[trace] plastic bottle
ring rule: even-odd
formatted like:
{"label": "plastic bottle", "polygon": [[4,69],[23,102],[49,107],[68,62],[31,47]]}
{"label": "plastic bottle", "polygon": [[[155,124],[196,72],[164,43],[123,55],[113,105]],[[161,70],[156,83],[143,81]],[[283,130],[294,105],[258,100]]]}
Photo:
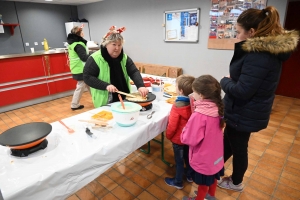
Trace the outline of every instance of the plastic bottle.
{"label": "plastic bottle", "polygon": [[47,40],[44,38],[44,50],[47,51],[49,50],[49,48]]}
{"label": "plastic bottle", "polygon": [[4,22],[2,20],[2,15],[0,13],[0,24],[4,24]]}

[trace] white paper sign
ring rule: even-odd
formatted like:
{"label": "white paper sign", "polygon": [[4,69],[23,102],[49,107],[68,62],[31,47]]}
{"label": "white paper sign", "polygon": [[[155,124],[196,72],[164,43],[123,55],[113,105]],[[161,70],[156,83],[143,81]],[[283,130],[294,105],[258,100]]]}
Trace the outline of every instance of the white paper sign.
{"label": "white paper sign", "polygon": [[4,33],[4,30],[3,25],[0,25],[0,33]]}

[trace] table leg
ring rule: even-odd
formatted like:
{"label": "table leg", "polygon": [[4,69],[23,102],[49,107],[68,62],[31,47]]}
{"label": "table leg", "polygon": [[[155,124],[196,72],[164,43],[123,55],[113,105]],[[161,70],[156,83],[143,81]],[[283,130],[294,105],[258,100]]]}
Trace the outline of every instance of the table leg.
{"label": "table leg", "polygon": [[[162,132],[161,135],[161,141],[160,141],[156,139],[151,139],[154,141],[160,144],[161,144],[161,159],[164,163],[170,167],[173,167],[173,164],[170,163],[165,160],[164,155],[164,132]],[[150,141],[148,142],[147,151],[143,149],[140,149],[143,153],[148,154],[150,153]]]}
{"label": "table leg", "polygon": [[149,154],[150,152],[150,140],[147,144],[147,151],[143,149],[141,149],[139,150],[146,154]]}

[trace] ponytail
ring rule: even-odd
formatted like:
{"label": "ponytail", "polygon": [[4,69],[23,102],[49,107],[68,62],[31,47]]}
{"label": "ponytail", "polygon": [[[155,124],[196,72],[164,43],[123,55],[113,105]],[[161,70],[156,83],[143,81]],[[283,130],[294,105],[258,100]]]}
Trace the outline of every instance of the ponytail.
{"label": "ponytail", "polygon": [[261,15],[265,15],[265,17],[258,25],[258,27],[254,35],[254,37],[266,36],[267,35],[275,36],[283,33],[283,29],[280,23],[280,19],[279,14],[276,8],[272,6],[269,6],[264,9],[261,10]]}
{"label": "ponytail", "polygon": [[276,8],[272,6],[269,6],[264,9],[260,10],[251,8],[245,11],[238,17],[237,22],[240,26],[241,26],[247,31],[249,31],[252,27],[255,31],[254,37],[260,37],[269,35],[274,36],[281,34],[282,34],[284,30],[280,23],[280,19],[279,14]]}

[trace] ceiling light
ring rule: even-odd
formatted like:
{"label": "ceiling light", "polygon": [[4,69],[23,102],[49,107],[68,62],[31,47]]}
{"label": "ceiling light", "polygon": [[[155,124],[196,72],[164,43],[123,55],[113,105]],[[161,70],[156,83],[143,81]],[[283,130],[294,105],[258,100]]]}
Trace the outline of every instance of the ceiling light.
{"label": "ceiling light", "polygon": [[52,0],[44,0],[47,1],[54,1]]}

